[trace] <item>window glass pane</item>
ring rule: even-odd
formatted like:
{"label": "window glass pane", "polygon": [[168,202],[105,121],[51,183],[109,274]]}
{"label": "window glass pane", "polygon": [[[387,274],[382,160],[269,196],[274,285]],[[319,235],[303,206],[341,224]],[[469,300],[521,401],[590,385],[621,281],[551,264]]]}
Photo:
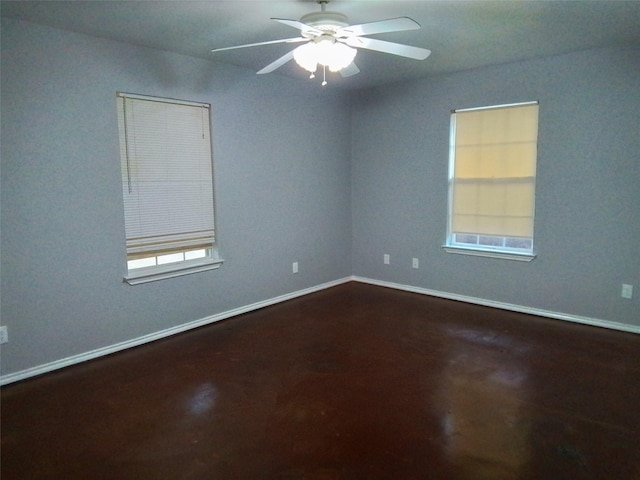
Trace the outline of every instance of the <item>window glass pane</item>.
{"label": "window glass pane", "polygon": [[455,242],[459,243],[470,244],[477,244],[478,242],[478,237],[479,236],[475,235],[456,234],[455,237]]}
{"label": "window glass pane", "polygon": [[156,265],[156,257],[143,258],[142,259],[130,260],[128,262],[128,270],[154,266]]}
{"label": "window glass pane", "polygon": [[201,249],[197,250],[194,250],[188,251],[184,253],[185,257],[185,260],[189,260],[194,259],[203,258],[207,256],[207,250],[205,249]]}
{"label": "window glass pane", "polygon": [[491,246],[498,247],[503,246],[505,240],[501,237],[485,236],[481,236],[480,235],[478,244],[485,246]]}
{"label": "window glass pane", "polygon": [[514,238],[507,238],[505,244],[505,246],[509,248],[528,250],[531,250],[532,246],[532,239]]}
{"label": "window glass pane", "polygon": [[175,253],[164,255],[159,255],[157,258],[158,265],[160,265],[178,262],[184,261],[184,253],[180,252],[179,253]]}

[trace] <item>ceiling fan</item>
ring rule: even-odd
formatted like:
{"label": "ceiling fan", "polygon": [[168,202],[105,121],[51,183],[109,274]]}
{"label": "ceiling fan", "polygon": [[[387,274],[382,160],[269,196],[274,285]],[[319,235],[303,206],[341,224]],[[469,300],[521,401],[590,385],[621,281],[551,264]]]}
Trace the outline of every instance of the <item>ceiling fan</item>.
{"label": "ceiling fan", "polygon": [[340,72],[344,78],[361,72],[353,61],[359,48],[420,60],[427,58],[431,52],[427,49],[370,38],[366,36],[375,34],[413,30],[421,28],[417,22],[407,16],[356,25],[349,25],[347,16],[341,13],[325,10],[329,0],[316,0],[322,10],[304,15],[299,21],[272,17],[273,20],[300,30],[302,36],[277,40],[213,49],[213,52],[281,43],[303,43],[257,72],[259,74],[270,73],[293,59],[299,65],[310,73],[310,78],[314,78],[319,65],[323,69],[323,85],[326,85],[326,69],[335,72]]}

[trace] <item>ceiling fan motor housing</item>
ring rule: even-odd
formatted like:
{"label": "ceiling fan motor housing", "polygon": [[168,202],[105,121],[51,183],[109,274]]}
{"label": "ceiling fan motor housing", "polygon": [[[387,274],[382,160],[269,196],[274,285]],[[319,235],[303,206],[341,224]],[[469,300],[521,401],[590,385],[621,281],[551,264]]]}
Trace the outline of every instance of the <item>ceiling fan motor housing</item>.
{"label": "ceiling fan motor housing", "polygon": [[347,16],[338,12],[325,11],[321,12],[315,12],[304,15],[300,20],[301,23],[314,27],[319,30],[335,32],[341,28],[349,25]]}

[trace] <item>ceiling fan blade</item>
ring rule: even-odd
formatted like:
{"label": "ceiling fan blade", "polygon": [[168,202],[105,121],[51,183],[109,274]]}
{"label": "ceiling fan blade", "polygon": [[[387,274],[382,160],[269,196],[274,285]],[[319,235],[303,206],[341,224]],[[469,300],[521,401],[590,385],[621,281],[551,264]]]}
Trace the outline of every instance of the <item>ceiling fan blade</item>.
{"label": "ceiling fan blade", "polygon": [[345,78],[359,73],[360,71],[356,64],[353,62],[346,67],[340,70],[340,74]]}
{"label": "ceiling fan blade", "polygon": [[408,17],[399,17],[395,18],[379,21],[356,25],[347,26],[342,28],[337,31],[337,36],[359,36],[376,34],[381,33],[394,32],[420,29],[421,27],[419,23]]}
{"label": "ceiling fan blade", "polygon": [[283,65],[290,61],[293,57],[293,49],[287,53],[273,62],[268,65],[257,72],[257,74],[264,74],[272,72]]}
{"label": "ceiling fan blade", "polygon": [[401,56],[418,60],[423,60],[429,56],[431,51],[427,49],[401,44],[363,37],[347,37],[343,42],[352,47],[361,48]]}
{"label": "ceiling fan blade", "polygon": [[229,47],[217,48],[210,51],[217,52],[236,49],[266,45],[282,43],[295,43],[299,42],[308,41],[308,39],[303,37],[294,37],[296,38],[291,38],[269,41],[261,42]]}
{"label": "ceiling fan blade", "polygon": [[321,31],[311,26],[296,20],[285,19],[279,18],[272,18],[270,19],[289,26],[290,26],[299,30],[303,32],[307,32],[312,33],[315,35],[321,35],[322,33]]}

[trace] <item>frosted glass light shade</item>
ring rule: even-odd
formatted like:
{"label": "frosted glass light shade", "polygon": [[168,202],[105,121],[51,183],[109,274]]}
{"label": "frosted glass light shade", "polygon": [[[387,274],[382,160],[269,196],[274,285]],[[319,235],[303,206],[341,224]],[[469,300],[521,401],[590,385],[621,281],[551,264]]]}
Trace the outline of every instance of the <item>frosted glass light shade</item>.
{"label": "frosted glass light shade", "polygon": [[354,60],[357,50],[342,43],[338,43],[331,39],[324,39],[317,41],[312,41],[295,49],[293,53],[295,61],[303,68],[312,73],[316,71],[318,64],[328,67],[330,71],[337,72],[346,67]]}
{"label": "frosted glass light shade", "polygon": [[312,73],[316,72],[317,66],[316,51],[316,45],[314,42],[310,42],[296,48],[293,52],[294,59],[299,66],[308,71]]}

